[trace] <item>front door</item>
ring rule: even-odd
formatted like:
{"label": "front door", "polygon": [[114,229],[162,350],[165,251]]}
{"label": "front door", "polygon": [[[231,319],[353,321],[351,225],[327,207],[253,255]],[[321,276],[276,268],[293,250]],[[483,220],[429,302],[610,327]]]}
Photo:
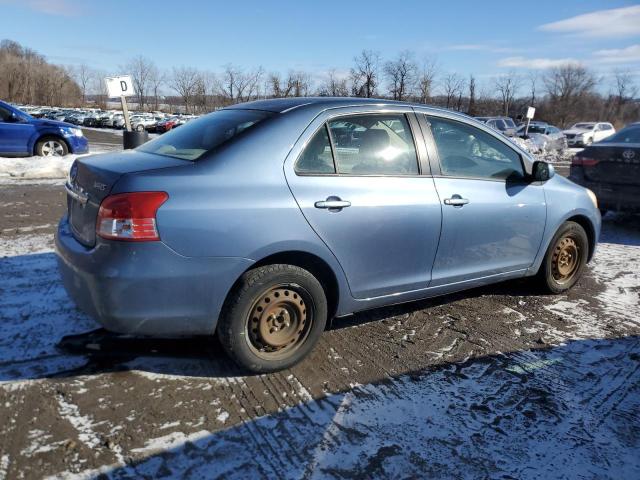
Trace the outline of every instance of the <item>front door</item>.
{"label": "front door", "polygon": [[24,155],[30,153],[28,150],[28,143],[30,138],[34,131],[33,125],[22,121],[20,118],[13,116],[12,112],[0,105],[0,153],[18,155]]}
{"label": "front door", "polygon": [[329,116],[316,120],[302,150],[298,153],[295,149],[286,169],[288,183],[307,221],[336,257],[344,270],[353,296],[362,299],[427,288],[440,234],[441,209],[432,178],[421,175],[418,152],[424,151],[424,144],[416,150],[415,136],[420,134],[411,113],[399,111],[388,113],[370,113]]}
{"label": "front door", "polygon": [[473,126],[442,117],[429,116],[428,120],[435,147],[434,155],[440,172],[435,177],[435,183],[442,205],[443,218],[441,238],[432,273],[432,286],[454,283],[525,269],[532,265],[542,241],[546,218],[546,204],[542,185],[526,182],[521,156],[503,140],[494,135]]}

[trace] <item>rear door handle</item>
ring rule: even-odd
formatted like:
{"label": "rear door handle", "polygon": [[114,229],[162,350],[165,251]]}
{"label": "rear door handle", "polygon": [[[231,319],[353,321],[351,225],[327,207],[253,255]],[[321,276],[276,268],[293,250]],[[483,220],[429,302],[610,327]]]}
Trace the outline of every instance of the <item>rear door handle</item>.
{"label": "rear door handle", "polygon": [[457,207],[461,207],[469,203],[469,200],[461,197],[460,195],[456,194],[450,198],[446,198],[444,201],[445,205],[449,205]]}
{"label": "rear door handle", "polygon": [[351,206],[351,202],[342,200],[340,197],[334,196],[329,196],[326,200],[320,201],[315,202],[314,206],[321,209],[338,210]]}

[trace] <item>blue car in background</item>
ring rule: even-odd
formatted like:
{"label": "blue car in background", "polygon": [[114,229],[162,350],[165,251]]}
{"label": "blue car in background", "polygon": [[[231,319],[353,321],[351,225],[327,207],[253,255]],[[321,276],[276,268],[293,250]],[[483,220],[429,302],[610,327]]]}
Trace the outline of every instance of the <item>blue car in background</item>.
{"label": "blue car in background", "polygon": [[422,105],[374,99],[338,98],[296,98],[258,101],[229,107],[202,117],[130,151],[86,157],[73,163],[67,185],[68,209],[56,232],[56,248],[64,286],[76,304],[113,332],[161,336],[217,335],[224,349],[240,365],[258,373],[290,367],[309,354],[330,319],[366,309],[440,295],[510,279],[532,277],[549,292],[562,293],[576,284],[597,243],[602,222],[594,193],[554,173],[552,165],[535,160],[500,133],[468,116]]}
{"label": "blue car in background", "polygon": [[31,156],[35,155],[42,156],[63,156],[69,153],[80,154],[89,152],[88,140],[83,136],[82,130],[69,123],[44,119],[37,119],[4,102],[0,101],[0,156],[11,157]]}

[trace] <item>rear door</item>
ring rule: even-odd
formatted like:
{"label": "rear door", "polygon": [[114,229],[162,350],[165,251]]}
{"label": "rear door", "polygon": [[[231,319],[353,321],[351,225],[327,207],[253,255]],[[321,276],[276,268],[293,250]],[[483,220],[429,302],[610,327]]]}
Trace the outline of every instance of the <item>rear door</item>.
{"label": "rear door", "polygon": [[426,124],[425,129],[428,133],[434,180],[442,205],[443,216],[441,237],[432,273],[432,286],[454,283],[525,269],[532,265],[541,243],[546,221],[546,205],[543,186],[526,182],[524,167],[519,153],[497,136],[461,121],[443,117],[425,116],[420,119]]}
{"label": "rear door", "polygon": [[337,258],[345,272],[353,297],[362,299],[426,288],[429,283],[440,232],[441,209],[429,168],[420,129],[411,110],[395,107],[382,110],[369,107],[331,110],[320,115],[307,129],[285,162],[285,173],[292,192],[309,224]]}

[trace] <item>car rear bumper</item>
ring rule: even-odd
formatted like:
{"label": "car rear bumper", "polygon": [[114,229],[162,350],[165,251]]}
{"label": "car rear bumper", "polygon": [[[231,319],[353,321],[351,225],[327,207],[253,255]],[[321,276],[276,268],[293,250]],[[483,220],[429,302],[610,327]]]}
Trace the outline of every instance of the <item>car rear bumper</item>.
{"label": "car rear bumper", "polygon": [[636,212],[640,211],[640,186],[615,184],[599,182],[592,182],[585,179],[583,175],[578,178],[570,175],[570,179],[594,192],[597,198],[599,208],[602,210],[623,211]]}
{"label": "car rear bumper", "polygon": [[219,313],[228,292],[237,278],[252,264],[251,260],[235,257],[214,257],[198,258],[181,256],[161,242],[133,242],[99,241],[94,248],[86,248],[72,236],[66,216],[60,221],[55,237],[56,252],[60,271],[65,289],[77,306],[95,319],[108,330],[121,333],[161,336],[174,336],[212,334],[215,330]]}

